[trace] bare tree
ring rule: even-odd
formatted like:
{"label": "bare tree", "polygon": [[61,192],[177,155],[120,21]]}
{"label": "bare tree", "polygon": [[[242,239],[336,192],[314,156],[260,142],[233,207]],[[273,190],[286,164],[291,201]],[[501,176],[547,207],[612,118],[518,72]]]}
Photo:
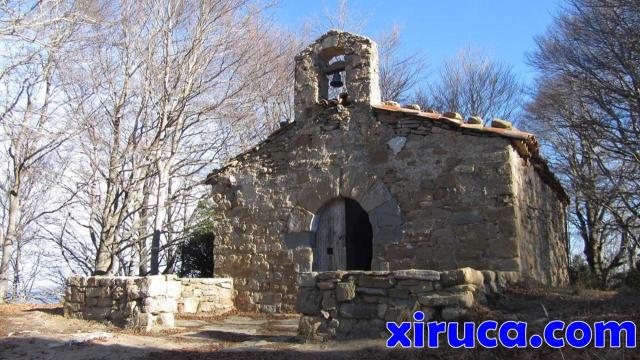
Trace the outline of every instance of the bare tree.
{"label": "bare tree", "polygon": [[[70,69],[67,73],[73,86],[66,94],[73,104],[74,116],[82,121],[84,132],[77,145],[81,158],[74,168],[81,190],[75,210],[64,220],[65,227],[49,234],[50,239],[57,242],[67,263],[86,272],[88,252],[96,258],[91,272],[99,274],[139,274],[171,272],[175,266],[178,245],[182,241],[197,201],[207,194],[201,183],[208,168],[261,139],[282,120],[290,120],[292,53],[298,51],[299,42],[264,19],[261,4],[248,1],[220,0],[215,1],[122,1],[105,11],[103,21],[91,28],[92,46],[83,49],[77,56],[93,60]],[[82,241],[82,232],[88,233],[88,241]]]}
{"label": "bare tree", "polygon": [[[576,88],[571,85],[571,80],[561,78],[554,80],[546,78],[538,87],[535,98],[527,107],[529,119],[528,123],[545,142],[551,161],[552,167],[563,182],[566,189],[571,198],[569,220],[582,247],[585,258],[595,281],[593,285],[604,288],[608,285],[611,275],[627,262],[627,255],[634,252],[637,245],[640,223],[634,215],[628,212],[620,201],[618,191],[625,187],[625,172],[629,170],[626,164],[617,162],[611,152],[594,141],[591,134],[582,127],[576,127],[575,124],[587,121],[593,116],[599,116],[597,109],[585,102],[584,98]],[[600,161],[607,163],[608,169],[604,173],[599,165]]]}
{"label": "bare tree", "polygon": [[522,104],[523,88],[515,73],[509,65],[494,60],[482,52],[464,49],[455,57],[444,61],[433,82],[419,92],[416,97],[416,102],[424,108],[431,108],[441,111],[453,111],[472,116],[479,116],[485,119],[493,117],[511,119],[520,108]]}
{"label": "bare tree", "polygon": [[591,273],[598,281],[597,286],[606,287],[612,275],[624,265],[633,270],[639,245],[640,165],[639,113],[640,109],[640,73],[640,46],[636,40],[640,38],[640,5],[637,1],[615,0],[569,0],[561,16],[557,17],[546,35],[537,39],[538,49],[531,57],[531,62],[541,73],[533,100],[528,107],[532,125],[547,135],[556,169],[563,179],[573,199],[571,219],[584,248],[584,254]]}
{"label": "bare tree", "polygon": [[[18,282],[22,247],[26,240],[20,237],[29,231],[28,227],[38,218],[55,210],[45,208],[46,203],[40,198],[29,198],[37,194],[33,187],[45,182],[61,170],[44,166],[56,156],[62,144],[74,135],[65,119],[66,104],[60,95],[63,84],[59,77],[60,64],[64,61],[64,54],[71,45],[80,19],[76,14],[82,4],[60,1],[52,1],[27,5],[19,2],[3,2],[2,7],[5,15],[0,18],[0,39],[5,50],[1,59],[0,79],[3,94],[0,106],[0,123],[2,134],[3,157],[8,166],[0,184],[3,192],[2,207],[2,225],[0,229],[0,242],[2,246],[2,259],[0,263],[0,298],[4,297],[7,289],[10,264],[13,256],[14,279]],[[30,214],[25,208],[34,201],[40,201],[36,212]],[[66,201],[57,198],[59,204],[53,208],[59,209]]]}
{"label": "bare tree", "polygon": [[400,102],[407,102],[413,94],[411,93],[423,78],[425,74],[426,63],[426,59],[419,51],[403,56],[398,55],[402,44],[401,39],[400,30],[397,26],[393,26],[389,31],[384,32],[376,38],[380,46],[379,50],[380,56],[380,84],[381,96],[383,100],[392,100]]}
{"label": "bare tree", "polygon": [[[640,164],[640,85],[640,44],[637,40],[640,36],[640,3],[632,0],[569,0],[564,14],[558,17],[547,34],[537,39],[538,49],[531,58],[531,62],[549,78],[566,78],[581,93],[585,102],[597,110],[597,116],[591,116],[582,123],[573,125],[582,127],[590,133],[593,141],[610,152],[617,160],[634,166],[635,170],[627,174],[627,183],[621,200],[631,212],[640,218],[640,176],[638,176]],[[606,164],[600,164],[603,171],[607,169]]]}

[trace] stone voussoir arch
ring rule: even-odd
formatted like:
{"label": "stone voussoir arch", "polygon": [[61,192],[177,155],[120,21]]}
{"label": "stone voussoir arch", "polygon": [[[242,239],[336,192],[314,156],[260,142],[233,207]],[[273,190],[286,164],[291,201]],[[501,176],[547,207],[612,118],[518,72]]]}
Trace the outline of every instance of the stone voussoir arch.
{"label": "stone voussoir arch", "polygon": [[314,214],[313,218],[309,224],[309,229],[313,231],[314,224],[322,207],[339,197],[348,198],[356,201],[367,213],[372,227],[373,235],[373,245],[380,245],[401,242],[403,236],[404,222],[401,210],[397,201],[382,180],[374,174],[354,169],[347,169],[341,178],[338,194],[333,194],[327,193],[325,198],[322,199],[320,207],[306,210]]}

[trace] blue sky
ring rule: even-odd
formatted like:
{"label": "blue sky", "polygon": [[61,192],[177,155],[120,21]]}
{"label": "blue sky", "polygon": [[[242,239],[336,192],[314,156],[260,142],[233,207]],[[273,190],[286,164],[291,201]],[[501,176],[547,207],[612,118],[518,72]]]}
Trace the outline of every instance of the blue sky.
{"label": "blue sky", "polygon": [[[403,41],[403,51],[410,53],[420,49],[427,57],[430,71],[435,71],[444,58],[453,56],[466,47],[483,50],[496,59],[509,63],[525,82],[530,82],[536,75],[526,63],[526,54],[535,49],[534,36],[543,34],[562,4],[562,0],[421,0],[404,1],[362,0],[350,0],[349,7],[367,17],[367,24],[364,35],[373,37],[382,30],[396,24],[401,28]],[[326,7],[330,9],[337,7],[338,0],[280,0],[279,5],[275,12],[276,20],[289,29],[296,30],[307,20],[321,15]]]}

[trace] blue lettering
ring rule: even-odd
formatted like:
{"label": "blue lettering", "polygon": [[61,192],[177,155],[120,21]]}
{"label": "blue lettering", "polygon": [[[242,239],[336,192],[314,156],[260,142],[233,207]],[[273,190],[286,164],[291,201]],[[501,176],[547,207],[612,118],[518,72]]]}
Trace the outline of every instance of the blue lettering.
{"label": "blue lettering", "polygon": [[545,341],[550,347],[555,348],[560,348],[564,346],[564,339],[555,337],[555,332],[559,330],[563,330],[565,325],[563,321],[555,320],[548,323],[545,327],[543,334]]}
{"label": "blue lettering", "polygon": [[[500,327],[498,331],[498,338],[502,345],[507,348],[512,348],[516,347],[521,348],[525,348],[527,345],[527,339],[526,335],[527,329],[527,325],[525,322],[505,321]],[[515,337],[511,337],[510,334],[512,331],[515,332]]]}
{"label": "blue lettering", "polygon": [[391,335],[387,341],[386,346],[390,348],[394,347],[399,343],[402,347],[407,348],[411,346],[411,341],[407,334],[411,328],[411,322],[404,322],[399,325],[394,322],[387,322],[387,330],[390,331]]}
{"label": "blue lettering", "polygon": [[428,330],[428,348],[439,348],[439,341],[438,337],[439,333],[443,333],[446,332],[446,322],[427,322]]}
{"label": "blue lettering", "polygon": [[605,345],[605,335],[608,330],[609,334],[609,346],[613,348],[619,348],[621,345],[621,332],[624,331],[626,340],[626,348],[636,348],[636,326],[634,322],[630,321],[626,321],[619,323],[616,321],[610,321],[606,322],[602,321],[594,323],[595,348],[603,348]]}
{"label": "blue lettering", "polygon": [[464,333],[462,339],[459,338],[458,333],[458,322],[449,322],[448,325],[447,336],[449,345],[453,348],[459,348],[464,346],[466,348],[475,348],[475,323],[471,322],[464,322]]}
{"label": "blue lettering", "polygon": [[498,343],[495,337],[491,338],[488,335],[489,331],[496,331],[498,327],[498,323],[492,320],[488,320],[481,323],[478,327],[477,333],[477,337],[478,343],[482,346],[486,348],[496,348]]}
{"label": "blue lettering", "polygon": [[413,316],[413,317],[416,322],[414,324],[414,348],[424,348],[424,325],[423,321],[425,317],[424,313],[421,311],[416,311]]}
{"label": "blue lettering", "polygon": [[[574,321],[567,326],[565,335],[567,343],[571,346],[575,348],[584,348],[591,342],[592,338],[592,332],[590,326],[586,322],[582,321]],[[576,337],[576,331],[581,331],[581,338]]]}

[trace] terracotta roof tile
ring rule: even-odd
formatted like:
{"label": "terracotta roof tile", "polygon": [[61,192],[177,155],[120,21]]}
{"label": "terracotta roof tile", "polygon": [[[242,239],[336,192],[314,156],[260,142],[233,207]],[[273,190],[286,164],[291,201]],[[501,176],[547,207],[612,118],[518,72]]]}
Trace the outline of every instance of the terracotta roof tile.
{"label": "terracotta roof tile", "polygon": [[445,117],[440,114],[421,111],[410,109],[402,108],[399,106],[393,106],[381,104],[371,106],[375,109],[393,112],[411,114],[423,118],[434,120],[439,120],[452,125],[467,129],[476,130],[476,131],[495,134],[503,137],[521,140],[527,140],[535,138],[532,134],[517,130],[510,130],[484,126],[477,124],[467,124],[463,123],[459,120]]}

